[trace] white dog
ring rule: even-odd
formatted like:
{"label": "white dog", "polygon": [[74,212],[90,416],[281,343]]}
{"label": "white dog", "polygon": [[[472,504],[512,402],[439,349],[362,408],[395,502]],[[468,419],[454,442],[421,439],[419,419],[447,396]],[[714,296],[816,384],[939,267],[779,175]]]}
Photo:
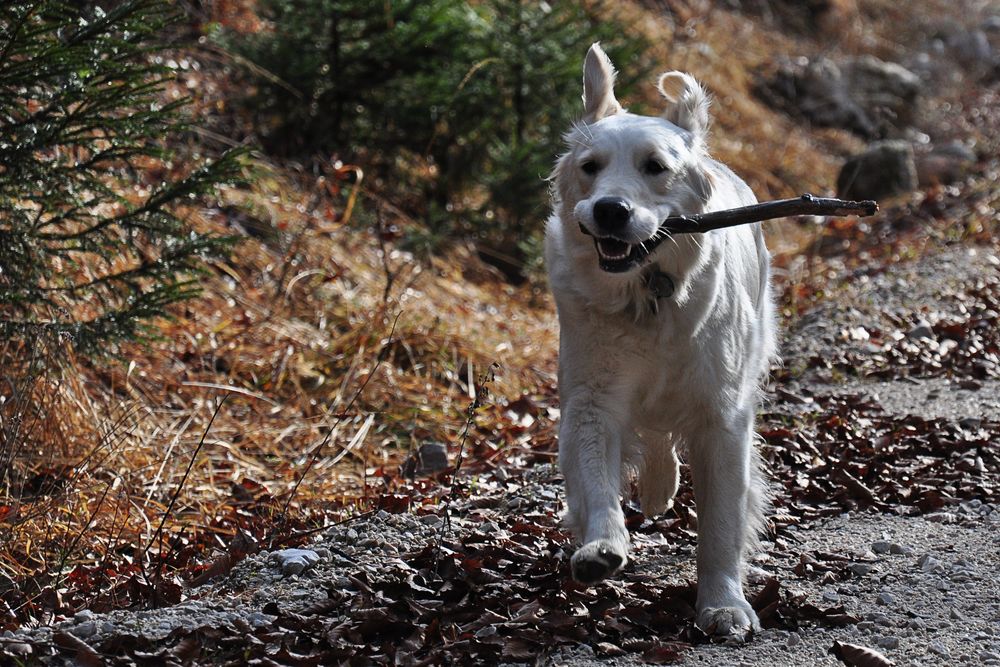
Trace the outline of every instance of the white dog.
{"label": "white dog", "polygon": [[744,636],[760,625],[743,592],[743,560],[761,528],[766,493],[754,445],[754,422],[762,379],[776,348],[768,250],[759,224],[699,234],[671,236],[658,228],[666,217],[737,207],[757,202],[748,186],[723,165],[709,158],[704,147],[709,119],[707,94],[690,75],[673,71],[660,75],[659,89],[665,99],[662,117],[638,116],[625,111],[613,95],[614,66],[596,43],[586,55],[583,80],[584,119],[567,134],[568,148],[554,170],[554,213],[547,222],[546,259],[561,328],[559,381],[562,413],[559,435],[559,461],[566,483],[568,524],[583,544],[571,559],[574,578],[588,584],[608,577],[626,563],[629,540],[619,499],[631,471],[638,470],[641,510],[650,517],[668,508],[678,487],[678,448],[686,453],[692,469],[698,514],[698,627],[711,634]]}

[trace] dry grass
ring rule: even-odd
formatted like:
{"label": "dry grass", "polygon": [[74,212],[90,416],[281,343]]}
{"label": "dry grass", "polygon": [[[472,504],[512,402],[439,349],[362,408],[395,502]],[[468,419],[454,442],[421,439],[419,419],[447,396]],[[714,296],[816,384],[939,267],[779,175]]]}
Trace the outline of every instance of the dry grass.
{"label": "dry grass", "polygon": [[[389,226],[412,224],[391,207],[392,193],[384,184],[376,194],[343,178],[352,169],[328,164],[319,178],[257,160],[247,165],[250,188],[224,191],[222,207],[189,213],[198,227],[245,237],[228,262],[213,263],[201,298],[174,309],[172,320],[158,323],[160,338],[147,346],[131,345],[120,358],[100,365],[67,358],[58,374],[39,376],[27,368],[5,368],[4,397],[22,403],[23,423],[4,422],[4,443],[19,442],[14,469],[25,484],[12,486],[0,515],[0,572],[12,581],[5,594],[8,625],[85,606],[115,606],[139,601],[128,583],[162,577],[158,563],[186,569],[225,548],[238,531],[278,540],[363,507],[401,484],[396,468],[406,453],[430,441],[456,447],[479,374],[499,363],[492,399],[478,411],[470,455],[481,461],[534,444],[541,456],[552,450],[551,420],[540,418],[554,403],[557,333],[552,307],[542,288],[501,285],[467,247],[423,263],[395,248]],[[756,76],[773,65],[774,54],[809,55],[833,48],[850,53],[874,50],[888,56],[900,47],[889,38],[906,39],[899,3],[870,0],[841,32],[840,45],[784,34],[777,27],[699,2],[666,2],[672,14],[626,5],[632,24],[656,38],[665,68],[687,69],[706,82],[717,98],[712,152],[750,180],[760,199],[829,190],[841,158],[860,143],[842,131],[810,129],[764,106],[750,93]],[[818,269],[813,261],[792,258],[819,234],[788,223],[771,229],[783,280],[794,289]],[[509,411],[506,406],[524,396],[531,410]],[[24,355],[8,346],[0,356],[14,360]],[[164,538],[152,543],[162,520]]]}

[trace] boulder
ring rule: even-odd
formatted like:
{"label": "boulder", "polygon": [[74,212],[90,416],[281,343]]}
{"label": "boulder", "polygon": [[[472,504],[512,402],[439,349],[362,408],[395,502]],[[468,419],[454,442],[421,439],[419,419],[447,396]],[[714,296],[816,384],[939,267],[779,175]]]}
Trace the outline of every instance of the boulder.
{"label": "boulder", "polygon": [[956,141],[932,147],[930,151],[917,156],[916,165],[918,182],[921,187],[928,187],[939,184],[944,185],[950,184],[962,179],[978,161],[977,154],[960,142]]}
{"label": "boulder", "polygon": [[811,61],[801,58],[781,65],[773,79],[765,84],[761,90],[770,100],[800,114],[816,125],[843,128],[868,138],[883,137],[912,123],[921,92],[921,82],[918,76],[900,65],[879,60],[868,55],[839,63],[827,58],[819,58]]}
{"label": "boulder", "polygon": [[912,123],[922,86],[918,76],[897,63],[883,61],[871,56],[862,56],[849,60],[843,67],[846,90],[847,94],[872,117],[874,122],[886,122],[898,128],[905,127]]}
{"label": "boulder", "polygon": [[848,159],[842,168],[837,180],[837,188],[838,196],[846,199],[859,200],[870,199],[879,200],[913,191],[918,185],[913,148],[907,141],[882,141],[874,143],[865,151]]}

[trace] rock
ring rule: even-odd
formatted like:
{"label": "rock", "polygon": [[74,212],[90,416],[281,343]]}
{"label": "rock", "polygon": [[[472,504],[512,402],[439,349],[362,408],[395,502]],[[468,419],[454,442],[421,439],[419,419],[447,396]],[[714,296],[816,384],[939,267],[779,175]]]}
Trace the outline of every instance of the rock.
{"label": "rock", "polygon": [[246,619],[249,624],[255,629],[258,629],[270,627],[277,617],[272,615],[259,612],[252,612]]}
{"label": "rock", "polygon": [[895,597],[887,591],[883,591],[878,594],[876,601],[878,604],[887,606],[894,605],[896,601]]}
{"label": "rock", "polygon": [[790,648],[794,647],[800,644],[802,640],[798,634],[794,633],[790,633],[786,641],[786,647]]}
{"label": "rock", "polygon": [[769,101],[786,107],[804,116],[816,125],[844,128],[868,138],[883,137],[908,125],[912,122],[922,87],[919,77],[900,65],[868,56],[838,62],[825,58],[818,58],[812,61],[802,58],[782,64],[772,80],[758,89]]}
{"label": "rock", "polygon": [[928,187],[939,184],[947,185],[962,179],[978,161],[976,154],[961,142],[957,141],[934,147],[928,152],[917,156],[915,163],[918,183],[920,187]]}
{"label": "rock", "polygon": [[891,544],[887,541],[877,541],[872,543],[871,548],[874,553],[882,555],[889,553],[890,548]]}
{"label": "rock", "polygon": [[836,591],[830,590],[825,590],[822,595],[823,601],[828,603],[835,604],[840,601],[840,595]]}
{"label": "rock", "polygon": [[922,85],[918,76],[897,63],[883,61],[871,56],[863,56],[848,61],[843,69],[849,95],[871,115],[878,117],[884,114],[890,117],[883,119],[897,128],[909,125],[913,120]]}
{"label": "rock", "polygon": [[95,621],[87,621],[70,628],[70,632],[76,636],[85,639],[91,637],[97,633],[97,625]]}
{"label": "rock", "polygon": [[272,553],[272,560],[277,563],[283,574],[287,576],[300,574],[320,562],[320,556],[315,551],[304,549],[286,549]]}
{"label": "rock", "polygon": [[890,554],[899,555],[907,555],[905,556],[913,555],[913,549],[907,546],[901,545],[897,543],[891,543],[889,551]]}
{"label": "rock", "polygon": [[990,26],[985,23],[976,28],[969,28],[955,24],[948,26],[937,34],[934,46],[939,51],[948,50],[958,62],[968,69],[974,70],[984,68],[995,60],[995,55],[987,33],[991,31]]}
{"label": "rock", "polygon": [[912,191],[918,186],[913,151],[909,143],[904,141],[881,141],[873,143],[865,152],[849,158],[842,168],[837,180],[838,197],[857,200],[872,199],[878,200]]}
{"label": "rock", "polygon": [[941,574],[945,572],[945,567],[939,560],[929,554],[925,554],[919,558],[917,564],[923,572],[930,573]]}
{"label": "rock", "polygon": [[852,563],[849,567],[850,571],[857,576],[866,576],[871,573],[873,569],[874,569],[872,565],[865,563]]}
{"label": "rock", "polygon": [[82,623],[88,621],[93,620],[95,616],[94,612],[88,609],[84,609],[74,614],[73,619],[76,623]]}
{"label": "rock", "polygon": [[917,340],[922,339],[935,339],[936,337],[931,324],[925,320],[921,319],[916,325],[907,332],[906,336],[911,339]]}
{"label": "rock", "polygon": [[941,642],[937,640],[933,640],[929,643],[928,647],[931,652],[946,658],[950,657],[950,653],[946,646]]}
{"label": "rock", "polygon": [[894,636],[886,636],[877,638],[875,644],[881,648],[892,649],[898,648],[899,644],[899,638]]}
{"label": "rock", "polygon": [[965,417],[960,419],[958,423],[961,428],[968,430],[977,430],[981,427],[982,423],[982,419],[977,417]]}
{"label": "rock", "polygon": [[892,626],[893,622],[885,613],[879,612],[869,612],[864,615],[866,619],[882,626]]}

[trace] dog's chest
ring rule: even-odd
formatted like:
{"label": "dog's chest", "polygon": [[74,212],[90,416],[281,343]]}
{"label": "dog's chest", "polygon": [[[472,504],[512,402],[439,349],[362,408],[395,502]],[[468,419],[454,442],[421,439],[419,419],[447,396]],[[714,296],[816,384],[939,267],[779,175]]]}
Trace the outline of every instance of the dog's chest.
{"label": "dog's chest", "polygon": [[661,307],[660,312],[641,322],[620,320],[614,328],[618,334],[608,340],[613,343],[600,352],[606,362],[605,371],[616,375],[622,384],[633,414],[637,421],[659,427],[678,413],[678,408],[697,403],[696,396],[700,393],[699,380],[706,372],[702,357],[704,352],[699,350],[686,322],[675,313]]}
{"label": "dog's chest", "polygon": [[656,429],[671,430],[672,422],[690,408],[698,404],[705,379],[706,368],[689,338],[678,336],[661,336],[659,340],[650,341],[641,362],[633,369],[633,408],[637,422]]}

